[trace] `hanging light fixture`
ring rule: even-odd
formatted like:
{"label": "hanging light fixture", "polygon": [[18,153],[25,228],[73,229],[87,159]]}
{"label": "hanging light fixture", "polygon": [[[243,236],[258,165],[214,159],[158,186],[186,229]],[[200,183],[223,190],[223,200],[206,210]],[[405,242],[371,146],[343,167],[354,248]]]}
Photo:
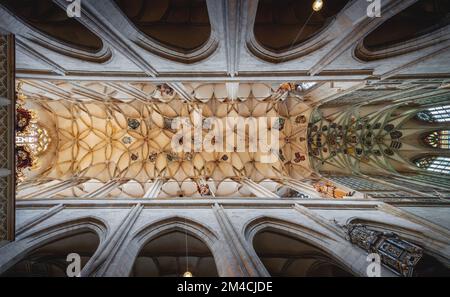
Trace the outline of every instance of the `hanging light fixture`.
{"label": "hanging light fixture", "polygon": [[183,277],[193,277],[193,275],[189,270],[189,262],[188,245],[188,241],[187,224],[187,219],[185,218],[185,241],[186,259],[186,272],[184,272]]}
{"label": "hanging light fixture", "polygon": [[321,10],[323,7],[323,0],[316,0],[313,2],[312,9],[317,12]]}
{"label": "hanging light fixture", "polygon": [[190,271],[186,271],[183,275],[183,277],[193,277],[192,273]]}

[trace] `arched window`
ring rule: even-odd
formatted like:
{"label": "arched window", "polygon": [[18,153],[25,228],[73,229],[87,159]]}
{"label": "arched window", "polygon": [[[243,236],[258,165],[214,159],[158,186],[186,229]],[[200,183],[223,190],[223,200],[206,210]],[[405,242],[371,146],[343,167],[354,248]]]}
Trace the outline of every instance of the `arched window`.
{"label": "arched window", "polygon": [[450,105],[446,105],[444,106],[439,106],[430,108],[424,111],[422,111],[417,114],[417,118],[423,121],[427,121],[432,123],[439,122],[450,122]]}
{"label": "arched window", "polygon": [[427,157],[424,157],[419,159],[415,162],[418,167],[434,172],[439,173],[450,174],[450,157],[444,157],[431,156]]}
{"label": "arched window", "polygon": [[443,130],[439,131],[435,131],[427,135],[426,136],[424,140],[425,140],[426,144],[430,146],[435,148],[446,149],[450,149],[450,143],[449,145],[450,137],[450,131],[448,130]]}

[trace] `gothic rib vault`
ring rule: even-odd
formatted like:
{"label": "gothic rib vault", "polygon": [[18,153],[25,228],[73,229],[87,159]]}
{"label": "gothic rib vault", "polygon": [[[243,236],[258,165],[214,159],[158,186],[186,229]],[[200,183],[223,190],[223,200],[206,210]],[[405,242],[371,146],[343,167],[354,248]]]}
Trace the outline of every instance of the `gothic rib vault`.
{"label": "gothic rib vault", "polygon": [[[53,198],[73,197],[86,198],[101,194],[105,198],[139,198],[153,195],[160,198],[202,196],[224,197],[285,196],[298,195],[340,198],[361,195],[335,178],[331,182],[326,175],[352,175],[363,178],[380,175],[396,176],[409,175],[414,179],[419,169],[414,162],[417,157],[433,150],[416,142],[430,127],[419,128],[415,122],[422,105],[417,105],[421,97],[411,105],[408,101],[387,105],[383,103],[350,105],[345,109],[334,108],[332,101],[316,109],[310,97],[325,86],[320,84],[283,84],[241,83],[234,89],[223,83],[183,83],[183,96],[168,85],[139,82],[105,82],[20,80],[18,84],[20,101],[38,118],[36,125],[48,135],[49,142],[33,163],[19,182],[18,199],[42,198],[47,187],[54,187]],[[267,139],[272,129],[277,129],[276,146],[264,153],[258,143],[254,147],[250,144],[259,140],[261,128],[244,121],[262,118],[275,119],[266,128]],[[187,136],[182,134],[187,132],[175,123],[181,119],[187,120],[191,127]],[[176,151],[173,146],[174,138],[180,146],[189,144],[188,150]],[[409,194],[431,196],[423,191],[406,190]],[[200,140],[195,139],[193,132],[196,126],[200,126]],[[240,117],[245,124],[239,128],[234,121]],[[32,185],[43,186],[42,191],[32,190]],[[207,125],[208,119],[218,119],[217,123]],[[209,150],[204,146],[207,141],[214,146]],[[274,158],[269,162],[262,161],[268,155]],[[437,102],[446,98],[436,97]],[[448,191],[444,188],[439,190],[443,193]],[[194,145],[199,141],[200,147]]]}
{"label": "gothic rib vault", "polygon": [[[175,92],[163,93],[156,89],[156,85],[148,83],[77,83],[39,82],[47,85],[47,92],[51,86],[65,92],[70,100],[52,99],[53,95],[35,87],[37,82],[24,80],[19,82],[25,98],[25,106],[37,114],[38,124],[46,130],[52,140],[47,149],[39,155],[37,164],[28,173],[22,182],[35,182],[79,180],[74,188],[59,192],[56,197],[77,197],[82,196],[115,179],[120,183],[118,188],[109,193],[109,197],[143,197],[151,184],[162,178],[165,182],[160,197],[186,196],[199,195],[197,184],[207,183],[214,196],[221,197],[253,196],[252,192],[239,182],[242,178],[262,184],[271,191],[276,192],[280,186],[278,180],[317,178],[310,168],[307,156],[306,135],[310,108],[297,97],[278,92],[266,84],[241,84],[235,100],[228,100],[224,84],[192,84],[195,101],[185,101]],[[202,147],[199,151],[175,152],[170,144],[177,131],[170,126],[176,118],[188,118],[193,121],[193,113],[200,110],[204,118],[220,118],[223,138],[223,144],[214,151],[207,151]],[[238,117],[247,118],[271,117],[277,121],[279,151],[270,151],[275,160],[269,163],[261,162],[262,151],[250,150],[250,141],[256,131],[247,126],[242,130],[229,124],[230,120]],[[202,142],[214,127],[202,128]],[[123,90],[124,87],[140,95],[139,99]],[[240,140],[245,142],[243,152],[236,149]],[[231,136],[234,147],[226,148]],[[27,197],[26,189],[22,194]]]}
{"label": "gothic rib vault", "polygon": [[[65,275],[66,255],[78,251],[82,257],[81,276],[180,276],[186,270],[196,276],[367,276],[367,255],[375,253],[382,257],[382,276],[411,276],[448,275],[450,254],[450,174],[449,126],[450,116],[450,32],[449,5],[447,0],[381,0],[381,17],[367,16],[367,0],[322,0],[322,11],[312,11],[311,0],[83,0],[79,18],[71,18],[64,13],[70,2],[63,0],[0,0],[0,32],[8,34],[8,51],[2,34],[0,42],[2,73],[0,115],[10,133],[3,134],[2,156],[1,163],[0,238],[13,242],[0,241],[0,275]],[[213,152],[191,149],[179,152],[172,147],[173,138],[178,146],[197,142],[193,136],[173,128],[179,118],[194,131],[199,125],[201,139],[223,148]],[[276,131],[278,148],[255,152],[249,143]],[[251,118],[275,119],[261,133],[251,128]],[[248,123],[243,129],[236,129],[231,119],[240,117]],[[244,140],[243,150],[233,141]],[[199,112],[204,119],[195,121]],[[262,162],[270,155],[272,162]]]}

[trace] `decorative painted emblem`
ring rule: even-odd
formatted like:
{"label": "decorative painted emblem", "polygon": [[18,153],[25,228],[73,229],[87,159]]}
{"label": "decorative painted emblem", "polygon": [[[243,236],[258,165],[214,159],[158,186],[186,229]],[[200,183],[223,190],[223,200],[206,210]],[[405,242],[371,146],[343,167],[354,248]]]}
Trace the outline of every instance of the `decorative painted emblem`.
{"label": "decorative painted emblem", "polygon": [[136,119],[128,119],[128,127],[131,129],[135,130],[140,127],[140,122]]}

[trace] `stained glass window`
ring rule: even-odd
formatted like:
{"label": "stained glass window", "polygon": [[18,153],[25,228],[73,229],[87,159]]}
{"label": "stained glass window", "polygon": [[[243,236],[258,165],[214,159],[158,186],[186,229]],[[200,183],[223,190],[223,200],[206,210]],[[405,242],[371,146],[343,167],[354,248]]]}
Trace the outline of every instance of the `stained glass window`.
{"label": "stained glass window", "polygon": [[424,111],[418,112],[417,117],[421,120],[431,122],[450,122],[450,105],[447,105],[443,106],[439,106],[430,108]]}
{"label": "stained glass window", "polygon": [[430,157],[426,157],[419,159],[415,162],[418,167],[434,172],[439,173],[450,174],[450,157],[439,157],[434,156]]}
{"label": "stained glass window", "polygon": [[439,131],[436,131],[429,134],[425,137],[425,142],[429,145],[435,148],[448,149],[450,149],[450,143],[449,145],[450,139],[450,131],[448,130],[443,130]]}

